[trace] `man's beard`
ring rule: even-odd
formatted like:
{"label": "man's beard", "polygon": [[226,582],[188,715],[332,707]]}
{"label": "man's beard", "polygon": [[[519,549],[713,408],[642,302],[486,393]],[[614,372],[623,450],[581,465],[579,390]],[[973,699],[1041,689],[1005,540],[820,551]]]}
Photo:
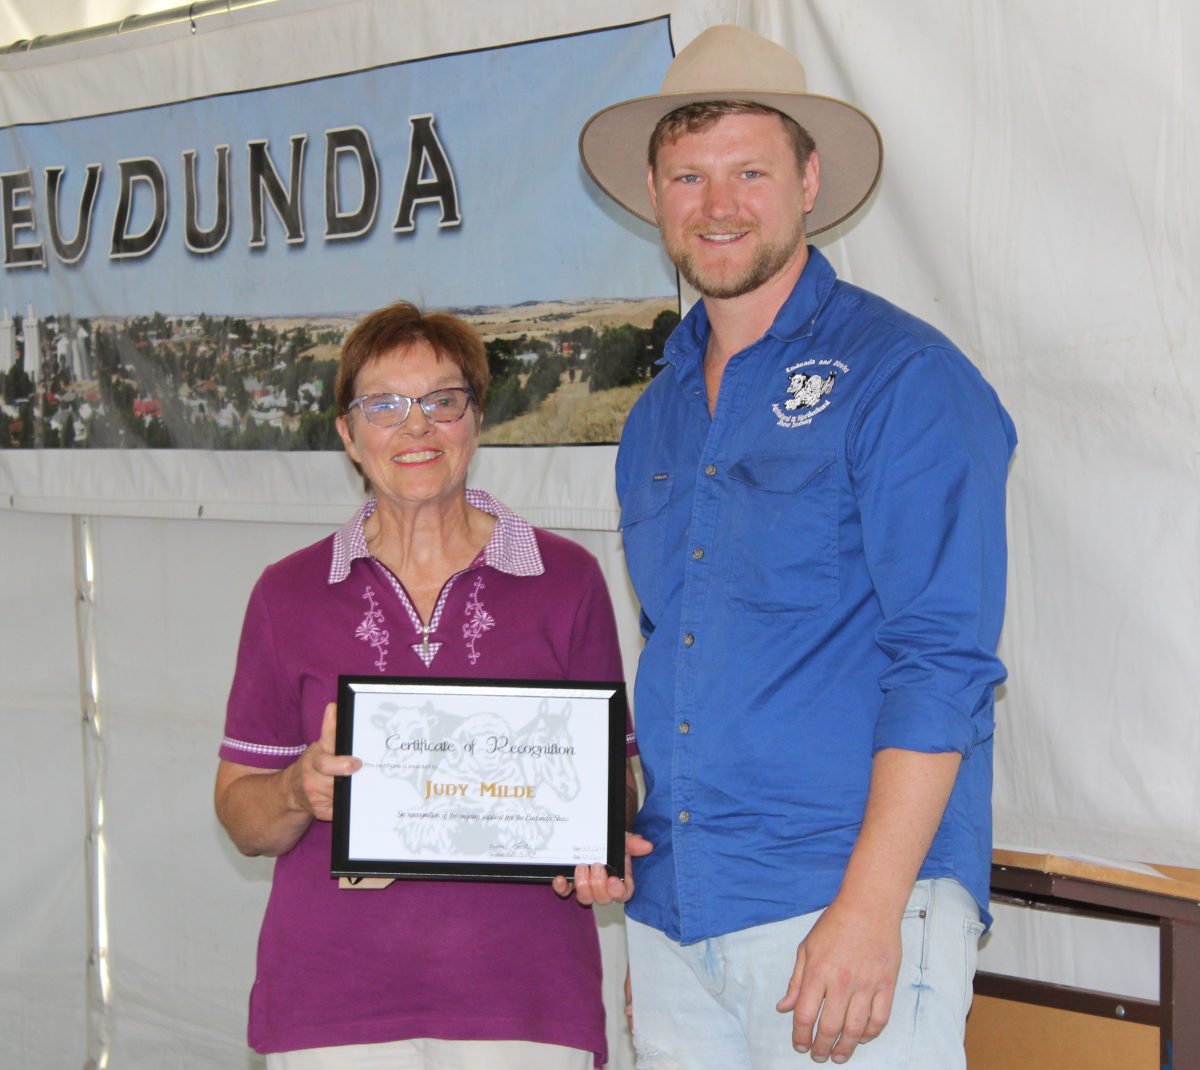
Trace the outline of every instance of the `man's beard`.
{"label": "man's beard", "polygon": [[[751,261],[740,273],[726,276],[724,272],[701,269],[683,243],[677,245],[662,234],[665,250],[677,269],[687,282],[703,296],[720,299],[736,298],[759,288],[781,271],[805,240],[804,216],[800,215],[794,227],[777,242],[763,241]],[[750,226],[746,231],[755,231]],[[732,227],[733,232],[741,228]]]}

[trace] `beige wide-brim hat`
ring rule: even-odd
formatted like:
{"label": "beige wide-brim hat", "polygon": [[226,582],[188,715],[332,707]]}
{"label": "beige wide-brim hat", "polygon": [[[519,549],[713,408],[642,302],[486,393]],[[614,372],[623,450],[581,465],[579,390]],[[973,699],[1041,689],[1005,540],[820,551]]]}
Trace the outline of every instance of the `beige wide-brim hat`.
{"label": "beige wide-brim hat", "polygon": [[658,121],[674,109],[696,102],[719,100],[746,100],[771,107],[793,118],[813,137],[821,164],[819,196],[805,223],[810,237],[847,219],[866,201],[879,180],[882,162],[882,139],[872,120],[856,107],[836,99],[808,93],[803,65],[786,49],[750,31],[731,25],[716,25],[704,31],[679,53],[668,69],[660,93],[615,104],[596,113],[584,124],[578,144],[585,169],[597,184],[620,205],[651,224],[656,223],[646,183],[648,142]]}

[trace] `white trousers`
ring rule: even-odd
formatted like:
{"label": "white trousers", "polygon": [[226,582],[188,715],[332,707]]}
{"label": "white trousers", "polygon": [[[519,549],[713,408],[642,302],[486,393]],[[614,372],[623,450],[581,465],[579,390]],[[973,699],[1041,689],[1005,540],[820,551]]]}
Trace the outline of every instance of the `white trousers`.
{"label": "white trousers", "polygon": [[267,1055],[267,1070],[592,1070],[594,1060],[593,1053],[558,1045],[518,1041],[460,1041],[421,1038],[387,1043],[316,1048]]}

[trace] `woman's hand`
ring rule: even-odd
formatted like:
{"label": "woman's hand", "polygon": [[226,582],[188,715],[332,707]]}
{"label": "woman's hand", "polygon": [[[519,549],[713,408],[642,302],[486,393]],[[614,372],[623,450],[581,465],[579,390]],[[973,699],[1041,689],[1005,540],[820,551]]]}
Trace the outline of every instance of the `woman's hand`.
{"label": "woman's hand", "polygon": [[222,760],[218,769],[215,792],[215,804],[218,817],[236,846],[243,854],[277,856],[286,853],[295,845],[314,819],[327,821],[332,819],[333,777],[355,773],[363,765],[359,758],[335,755],[336,705],[331,702],[325,709],[320,737],[306,749],[295,762],[282,770],[274,771]]}
{"label": "woman's hand", "polygon": [[319,739],[311,744],[285,772],[288,776],[288,804],[290,809],[308,814],[317,820],[328,821],[332,819],[334,777],[352,775],[362,767],[362,760],[351,756],[339,756],[335,754],[336,723],[337,709],[333,702],[326,706]]}

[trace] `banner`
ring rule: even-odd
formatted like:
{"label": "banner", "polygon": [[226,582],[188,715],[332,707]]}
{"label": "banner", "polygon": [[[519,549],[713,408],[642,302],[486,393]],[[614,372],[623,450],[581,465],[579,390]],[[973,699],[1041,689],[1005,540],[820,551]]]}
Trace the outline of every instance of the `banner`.
{"label": "banner", "polygon": [[464,315],[485,334],[493,380],[485,443],[612,442],[678,318],[674,275],[655,243],[592,188],[578,161],[576,135],[586,117],[609,102],[655,92],[672,55],[666,19],[659,19],[630,26],[397,63],[326,77],[124,111],[0,129],[0,219],[4,282],[0,324],[0,377],[3,389],[2,445],[23,448],[340,449],[331,394],[338,349],[361,314],[400,298]]}

